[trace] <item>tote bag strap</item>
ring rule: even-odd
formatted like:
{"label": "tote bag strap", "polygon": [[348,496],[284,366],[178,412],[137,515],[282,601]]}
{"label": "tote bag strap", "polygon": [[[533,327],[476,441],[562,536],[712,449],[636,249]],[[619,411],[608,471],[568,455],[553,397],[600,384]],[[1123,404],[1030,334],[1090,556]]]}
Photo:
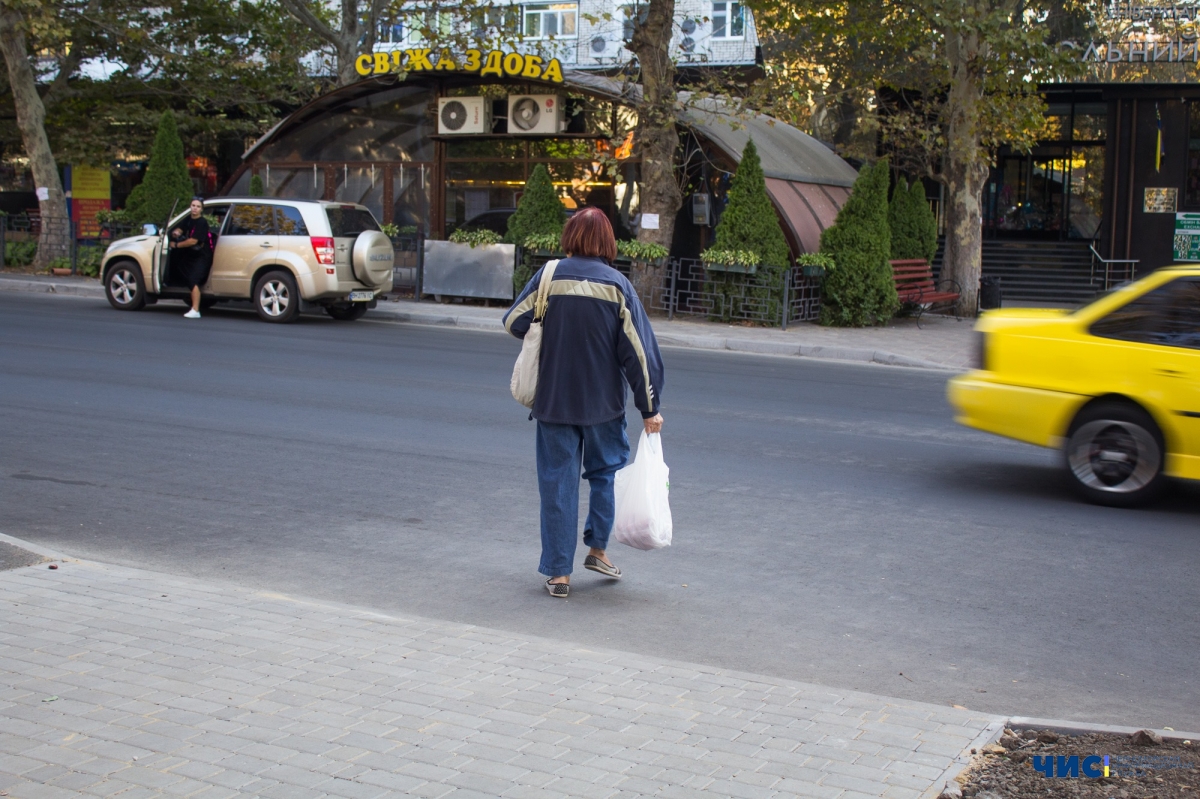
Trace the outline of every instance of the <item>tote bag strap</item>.
{"label": "tote bag strap", "polygon": [[534,308],[534,321],[541,321],[544,317],[548,309],[548,304],[550,288],[554,273],[560,261],[556,259],[547,262],[543,268]]}

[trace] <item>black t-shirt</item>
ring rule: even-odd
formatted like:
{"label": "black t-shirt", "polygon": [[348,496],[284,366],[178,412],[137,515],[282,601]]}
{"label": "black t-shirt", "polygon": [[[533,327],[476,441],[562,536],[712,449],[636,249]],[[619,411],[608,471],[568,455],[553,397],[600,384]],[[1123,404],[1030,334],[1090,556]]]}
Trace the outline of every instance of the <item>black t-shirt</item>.
{"label": "black t-shirt", "polygon": [[188,248],[178,248],[184,251],[197,254],[202,254],[207,252],[209,248],[209,226],[204,217],[194,218],[189,215],[182,220],[176,227],[183,232],[177,242],[189,239],[197,239],[197,244]]}

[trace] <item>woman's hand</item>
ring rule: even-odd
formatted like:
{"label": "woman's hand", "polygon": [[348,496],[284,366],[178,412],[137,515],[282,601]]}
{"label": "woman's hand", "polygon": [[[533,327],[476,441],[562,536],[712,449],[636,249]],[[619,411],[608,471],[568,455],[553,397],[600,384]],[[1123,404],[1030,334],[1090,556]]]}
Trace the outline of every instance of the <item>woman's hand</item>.
{"label": "woman's hand", "polygon": [[663,418],[661,414],[656,414],[654,417],[643,419],[645,431],[648,434],[660,433],[663,423]]}

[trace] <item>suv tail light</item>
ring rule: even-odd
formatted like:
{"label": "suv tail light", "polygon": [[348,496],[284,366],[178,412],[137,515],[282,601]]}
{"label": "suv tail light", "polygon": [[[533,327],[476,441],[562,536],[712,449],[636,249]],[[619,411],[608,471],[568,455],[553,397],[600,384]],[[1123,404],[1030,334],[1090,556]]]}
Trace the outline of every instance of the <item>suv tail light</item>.
{"label": "suv tail light", "polygon": [[335,265],[335,250],[334,239],[331,237],[310,237],[310,239],[318,264],[330,266]]}

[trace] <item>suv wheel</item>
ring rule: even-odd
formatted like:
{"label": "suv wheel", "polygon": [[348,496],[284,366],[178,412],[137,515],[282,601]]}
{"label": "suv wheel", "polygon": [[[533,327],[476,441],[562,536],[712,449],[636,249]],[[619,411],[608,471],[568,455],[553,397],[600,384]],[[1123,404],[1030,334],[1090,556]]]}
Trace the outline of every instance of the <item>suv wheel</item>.
{"label": "suv wheel", "polygon": [[1112,402],[1102,402],[1084,408],[1072,423],[1065,449],[1066,464],[1074,485],[1084,498],[1094,503],[1118,507],[1133,507],[1147,502],[1161,490],[1165,479],[1163,473],[1165,447],[1161,432],[1147,412],[1137,406]]}
{"label": "suv wheel", "polygon": [[294,278],[286,271],[272,271],[262,276],[255,286],[253,298],[256,310],[261,319],[268,322],[285,323],[293,321],[299,313],[300,298]]}
{"label": "suv wheel", "polygon": [[105,291],[107,299],[114,308],[120,310],[138,310],[146,304],[146,293],[141,268],[135,263],[128,261],[121,261],[111,268],[105,280]]}
{"label": "suv wheel", "polygon": [[368,311],[367,303],[360,302],[351,304],[330,305],[326,307],[326,311],[333,319],[341,321],[351,321],[359,319]]}

